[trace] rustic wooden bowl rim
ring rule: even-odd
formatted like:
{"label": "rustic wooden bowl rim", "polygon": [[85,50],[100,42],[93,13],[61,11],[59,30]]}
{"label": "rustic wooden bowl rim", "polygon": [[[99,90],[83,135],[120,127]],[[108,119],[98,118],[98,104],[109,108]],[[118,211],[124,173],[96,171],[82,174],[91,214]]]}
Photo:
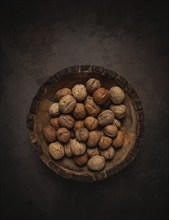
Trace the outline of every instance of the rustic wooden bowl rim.
{"label": "rustic wooden bowl rim", "polygon": [[[56,173],[61,176],[65,178],[72,179],[78,181],[92,182],[94,181],[103,180],[112,175],[116,173],[128,165],[135,157],[138,153],[140,149],[143,135],[144,131],[144,113],[142,103],[137,93],[133,87],[129,84],[125,78],[119,75],[115,72],[111,70],[106,69],[102,66],[88,65],[79,65],[77,66],[72,66],[64,69],[49,77],[44,84],[40,87],[32,101],[30,109],[28,114],[27,121],[27,126],[29,130],[29,134],[30,136],[31,142],[35,147],[35,149],[38,155],[47,166]],[[43,151],[39,139],[37,135],[34,131],[34,127],[39,106],[40,103],[47,91],[50,86],[54,83],[60,80],[64,79],[64,77],[68,77],[72,74],[76,74],[79,73],[96,73],[115,81],[117,85],[121,87],[132,99],[134,103],[135,110],[137,114],[137,137],[136,142],[134,146],[130,151],[124,161],[108,172],[103,171],[99,172],[93,172],[93,176],[84,175],[80,175],[75,172],[69,172],[65,169],[59,169],[61,168],[56,166],[58,165],[52,161],[48,163],[43,159]]]}

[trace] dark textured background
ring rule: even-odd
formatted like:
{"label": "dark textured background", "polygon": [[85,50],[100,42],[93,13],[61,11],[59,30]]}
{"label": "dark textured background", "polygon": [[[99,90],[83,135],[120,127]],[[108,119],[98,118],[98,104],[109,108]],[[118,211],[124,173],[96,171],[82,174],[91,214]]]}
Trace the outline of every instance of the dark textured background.
{"label": "dark textured background", "polygon": [[[37,218],[48,219],[115,219],[128,219],[132,220],[153,219],[167,219],[168,215],[168,121],[168,31],[168,23],[167,6],[162,0],[158,3],[147,1],[104,1],[76,3],[75,1],[45,2],[25,2],[15,3],[11,2],[1,3],[1,87],[1,157],[1,210],[2,219],[33,219]],[[142,99],[146,118],[146,127],[142,149],[132,164],[119,173],[105,181],[92,184],[77,183],[57,176],[41,163],[29,141],[28,132],[26,125],[26,118],[32,99],[40,85],[51,75],[63,68],[80,64],[91,64],[100,65],[113,70],[122,75],[133,85]]]}

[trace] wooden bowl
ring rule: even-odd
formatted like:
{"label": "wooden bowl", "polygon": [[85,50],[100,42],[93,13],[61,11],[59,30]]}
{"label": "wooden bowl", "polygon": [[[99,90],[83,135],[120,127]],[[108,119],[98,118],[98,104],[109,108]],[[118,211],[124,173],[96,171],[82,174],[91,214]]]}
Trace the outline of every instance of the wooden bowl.
{"label": "wooden bowl", "polygon": [[[48,79],[39,89],[32,101],[30,111],[28,115],[27,122],[27,126],[30,131],[30,136],[31,142],[35,147],[37,153],[41,160],[52,170],[59,175],[65,178],[81,181],[91,182],[105,179],[110,176],[119,171],[128,165],[134,158],[138,152],[140,148],[140,142],[142,138],[144,130],[144,114],[142,104],[140,99],[133,87],[127,82],[124,78],[113,71],[105,69],[99,66],[74,66],[62,70],[50,77]],[[87,166],[81,167],[76,166],[72,159],[66,158],[56,161],[49,156],[48,149],[48,145],[44,139],[42,132],[42,128],[49,123],[49,115],[48,111],[49,107],[53,101],[54,95],[57,90],[66,87],[72,88],[75,84],[80,83],[85,84],[87,80],[92,77],[99,79],[104,87],[108,89],[115,85],[120,86],[125,92],[126,96],[125,103],[127,107],[127,115],[125,118],[122,126],[126,133],[125,143],[121,149],[117,150],[115,155],[113,159],[106,162],[106,165],[104,169],[98,172],[94,171],[90,171]]]}

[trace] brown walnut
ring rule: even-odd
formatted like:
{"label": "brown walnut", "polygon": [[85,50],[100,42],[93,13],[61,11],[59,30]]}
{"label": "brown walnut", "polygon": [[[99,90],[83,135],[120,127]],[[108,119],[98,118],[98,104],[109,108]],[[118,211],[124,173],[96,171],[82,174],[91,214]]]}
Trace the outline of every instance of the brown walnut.
{"label": "brown walnut", "polygon": [[61,114],[59,118],[58,121],[59,119],[59,124],[63,127],[65,127],[69,129],[71,129],[74,125],[75,121],[73,117],[70,115],[66,115],[62,114],[62,116]]}
{"label": "brown walnut", "polygon": [[94,101],[99,105],[101,105],[107,102],[109,98],[109,94],[108,90],[102,87],[102,88],[97,89],[93,94]]}
{"label": "brown walnut", "polygon": [[49,125],[44,128],[43,129],[43,135],[46,141],[50,143],[56,141],[56,130],[51,126]]}
{"label": "brown walnut", "polygon": [[66,114],[69,113],[73,111],[76,105],[76,101],[74,97],[70,95],[65,95],[67,96],[62,97],[60,101],[59,102],[59,107],[61,112]]}
{"label": "brown walnut", "polygon": [[95,130],[97,128],[98,124],[98,120],[92,116],[89,116],[85,118],[84,122],[84,126],[89,130]]}
{"label": "brown walnut", "polygon": [[62,128],[62,127],[58,129],[56,133],[57,137],[57,139],[61,142],[65,143],[69,141],[70,139],[70,131],[66,128]]}

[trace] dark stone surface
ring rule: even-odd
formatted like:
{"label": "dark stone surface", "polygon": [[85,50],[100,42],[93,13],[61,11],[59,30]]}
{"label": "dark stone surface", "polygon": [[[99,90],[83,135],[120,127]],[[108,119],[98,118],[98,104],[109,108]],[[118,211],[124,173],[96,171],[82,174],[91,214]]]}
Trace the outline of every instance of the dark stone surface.
{"label": "dark stone surface", "polygon": [[[20,2],[15,4],[11,1],[10,3],[1,3],[1,15],[2,19],[1,36],[1,137],[1,210],[2,219],[33,219],[37,218],[46,219],[118,219],[144,220],[151,219],[168,219],[168,74],[168,24],[167,5],[161,1],[157,3],[149,1],[106,1],[83,3],[63,1],[57,3],[53,1],[45,2]],[[121,172],[111,177],[105,181],[92,184],[79,183],[64,179],[51,172],[39,159],[30,143],[26,126],[27,115],[33,98],[39,88],[49,76],[66,67],[90,64],[101,66],[113,70],[126,78],[136,90],[142,100],[145,113],[145,128],[143,146],[140,152],[133,162]]]}

